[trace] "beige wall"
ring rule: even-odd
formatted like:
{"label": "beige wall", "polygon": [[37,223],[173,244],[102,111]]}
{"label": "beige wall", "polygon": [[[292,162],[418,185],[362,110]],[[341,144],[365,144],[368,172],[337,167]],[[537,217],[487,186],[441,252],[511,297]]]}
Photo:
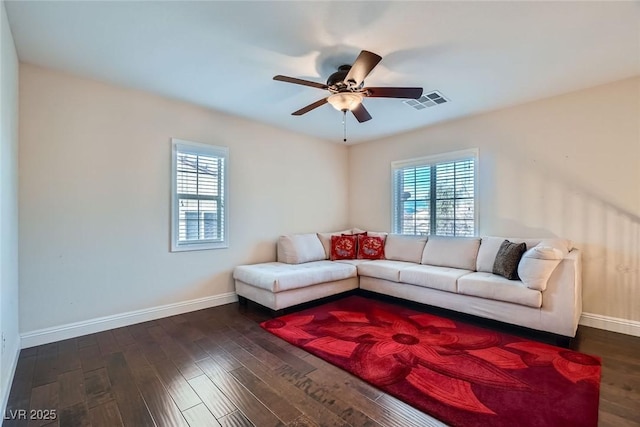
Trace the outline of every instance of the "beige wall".
{"label": "beige wall", "polygon": [[3,414],[12,378],[14,363],[20,348],[20,338],[18,332],[18,201],[18,60],[6,14],[4,2],[0,2],[0,38],[1,42],[0,63],[0,260],[0,329],[1,333],[0,344],[0,410]]}
{"label": "beige wall", "polygon": [[[479,148],[479,234],[532,237],[557,235],[571,238],[584,252],[584,312],[640,322],[640,100],[640,78],[633,78],[511,108],[450,122],[394,137],[351,147],[349,151],[350,223],[366,229],[389,230],[391,220],[390,165],[392,161],[475,147]],[[429,114],[429,109],[412,114]]]}
{"label": "beige wall", "polygon": [[[20,330],[24,332],[234,291],[231,273],[235,265],[275,260],[275,240],[279,234],[338,229],[347,226],[347,148],[164,98],[83,79],[22,63],[20,67]],[[229,147],[229,201],[230,247],[226,249],[170,253],[170,141],[172,137]]]}

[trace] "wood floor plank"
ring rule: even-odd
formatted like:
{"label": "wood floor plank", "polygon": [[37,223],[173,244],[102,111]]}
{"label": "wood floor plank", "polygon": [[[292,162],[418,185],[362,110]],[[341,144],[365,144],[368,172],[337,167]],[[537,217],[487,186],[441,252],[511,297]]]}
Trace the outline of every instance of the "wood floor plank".
{"label": "wood floor plank", "polygon": [[[58,405],[59,399],[59,388],[57,382],[51,383],[35,387],[32,390],[29,411],[34,411],[38,414],[49,415],[58,413],[59,409]],[[36,416],[32,417],[30,412],[27,425],[30,427],[37,427],[52,423],[52,417],[40,417]],[[53,418],[58,418],[55,415]]]}
{"label": "wood floor plank", "polygon": [[127,326],[126,327],[129,333],[134,340],[138,343],[148,340],[150,336],[147,329],[154,326],[158,326],[155,320],[151,321],[143,322]]}
{"label": "wood floor plank", "polygon": [[121,347],[116,340],[113,334],[112,330],[96,333],[96,338],[98,345],[100,349],[100,353],[104,356],[121,351]]}
{"label": "wood floor plank", "polygon": [[213,383],[204,373],[203,375],[193,378],[188,381],[191,386],[198,395],[200,399],[207,407],[212,414],[218,419],[237,410],[237,408],[220,389],[216,387]]}
{"label": "wood floor plank", "polygon": [[287,401],[285,397],[281,395],[267,384],[257,377],[245,367],[240,367],[231,372],[238,382],[247,389],[271,411],[281,420],[285,423],[289,423],[301,416],[301,412]]}
{"label": "wood floor plank", "polygon": [[[32,379],[36,361],[37,353],[30,353],[34,355],[27,357],[22,357],[25,353],[21,352],[17,365],[6,408],[5,415],[10,411],[25,410],[29,408],[32,388]],[[17,422],[13,425],[19,425],[18,420],[13,420]]]}
{"label": "wood floor plank", "polygon": [[93,370],[105,367],[105,361],[101,354],[99,346],[96,344],[80,348],[78,351],[78,354],[80,359],[83,372],[89,372]]}
{"label": "wood floor plank", "polygon": [[231,371],[242,366],[240,362],[218,345],[215,341],[208,337],[206,337],[195,342],[206,352],[207,356],[214,360],[227,371]]}
{"label": "wood floor plank", "polygon": [[[237,411],[224,417],[219,420],[221,425],[224,427],[254,427],[254,424],[248,419],[239,411]],[[255,427],[260,427],[259,425]]]}
{"label": "wood floor plank", "polygon": [[253,340],[256,344],[279,358],[298,372],[305,374],[315,370],[315,367],[310,364],[303,359],[297,357],[286,351],[281,347],[261,337],[254,337]]}
{"label": "wood floor plank", "polygon": [[38,348],[37,346],[35,347],[23,348],[20,352],[19,357],[22,358],[37,356],[38,352]]}
{"label": "wood floor plank", "polygon": [[621,416],[601,410],[599,412],[598,427],[636,427],[640,426],[640,422],[633,421]]}
{"label": "wood floor plank", "polygon": [[288,427],[320,427],[320,424],[317,423],[308,417],[304,415],[302,415],[302,416],[292,422],[288,424]]}
{"label": "wood floor plank", "polygon": [[84,381],[84,376],[81,369],[76,369],[76,370],[63,373],[58,376],[59,394],[59,408],[63,409],[83,402],[85,398]]}
{"label": "wood floor plank", "polygon": [[[605,397],[600,399],[599,410],[601,412],[609,414],[614,414],[629,423],[635,423],[640,424],[640,410],[638,410],[638,400],[628,401],[613,401]],[[633,405],[637,408],[632,409]]]}
{"label": "wood floor plank", "polygon": [[324,405],[329,410],[352,425],[365,426],[371,427],[381,425],[350,404],[344,401],[342,397],[333,393],[330,389],[319,384],[293,368],[286,365],[278,369],[278,374],[293,384],[300,389],[305,391],[306,394]]}
{"label": "wood floor plank", "polygon": [[203,403],[201,403],[182,412],[190,427],[220,427],[221,425],[211,413]]}
{"label": "wood floor plank", "polygon": [[58,347],[58,353],[72,352],[77,351],[78,348],[77,343],[78,339],[76,338],[71,338],[69,339],[61,340],[56,343]]}
{"label": "wood floor plank", "polygon": [[156,326],[148,329],[151,336],[155,339],[157,343],[164,352],[175,364],[184,377],[188,380],[196,377],[202,375],[202,372],[197,365],[195,359],[180,346],[180,344],[167,334],[165,330],[160,326]]}
{"label": "wood floor plank", "polygon": [[61,409],[59,415],[59,427],[91,427],[91,424],[88,409],[85,402],[80,402]]}
{"label": "wood floor plank", "polygon": [[73,338],[58,342],[58,372],[62,373],[82,368],[78,354],[77,338]]}
{"label": "wood floor plank", "polygon": [[201,360],[209,356],[204,350],[193,341],[196,341],[205,338],[204,334],[198,330],[192,327],[190,323],[186,320],[182,323],[177,323],[168,319],[159,319],[158,321],[167,334],[180,345],[186,354],[194,361]]}
{"label": "wood floor plank", "polygon": [[125,327],[120,327],[122,328],[117,328],[112,330],[114,337],[120,348],[124,348],[128,346],[136,343],[129,330]]}
{"label": "wood floor plank", "polygon": [[111,391],[111,385],[106,368],[98,368],[100,369],[93,370],[84,374],[84,386],[87,404],[89,408],[100,406],[115,399]]}
{"label": "wood floor plank", "polygon": [[128,367],[123,354],[118,352],[110,354],[106,357],[107,367],[107,371],[111,385],[112,391],[116,400],[123,422],[126,426],[145,427],[154,427],[155,425],[144,401],[135,383],[135,381]]}
{"label": "wood floor plank", "polygon": [[179,323],[169,318],[159,319],[158,321],[162,327],[166,330],[168,334],[176,338],[179,338],[185,341],[190,342],[196,341],[205,337],[204,333],[193,327],[189,321],[185,319],[185,316],[173,316],[173,318],[181,318],[184,320]]}
{"label": "wood floor plank", "polygon": [[283,424],[281,420],[246,388],[241,384],[230,374],[212,360],[212,359],[208,358],[197,362],[200,367],[211,380],[248,419],[254,424],[261,427],[278,426]]}
{"label": "wood floor plank", "polygon": [[95,335],[96,334],[89,334],[77,338],[77,345],[78,349],[93,345],[97,345],[97,341]]}
{"label": "wood floor plank", "polygon": [[171,360],[164,360],[154,365],[158,374],[160,379],[180,410],[184,411],[201,403],[201,401],[197,394],[175,366]]}
{"label": "wood floor plank", "polygon": [[347,422],[333,413],[321,403],[307,395],[306,391],[298,388],[290,382],[276,374],[277,369],[285,365],[270,366],[262,362],[260,354],[251,353],[241,346],[234,342],[228,342],[225,347],[235,357],[248,369],[255,375],[271,386],[276,387],[280,394],[311,419],[321,421],[322,426],[348,426]]}
{"label": "wood floor plank", "polygon": [[89,416],[92,427],[123,427],[123,423],[117,403],[114,401],[109,401],[89,409]]}
{"label": "wood floor plank", "polygon": [[150,341],[145,338],[138,342],[148,360],[152,363],[161,362],[166,361],[170,359],[165,352],[157,342],[149,335]]}
{"label": "wood floor plank", "polygon": [[397,414],[410,421],[415,425],[418,425],[426,427],[446,427],[446,425],[413,407],[388,394],[383,394],[375,401],[379,404],[392,413],[392,415]]}
{"label": "wood floor plank", "polygon": [[259,355],[259,358],[266,364],[275,368],[285,365],[287,363],[272,353],[261,347],[246,337],[241,335],[238,335],[232,332],[225,333],[228,340],[225,345],[226,348],[230,342],[235,343],[243,348],[248,352],[255,355]]}
{"label": "wood floor plank", "polygon": [[58,352],[57,343],[39,346],[33,376],[33,387],[36,387],[57,381],[58,371]]}
{"label": "wood floor plank", "polygon": [[148,362],[139,348],[136,345],[127,347],[125,351],[125,358],[140,392],[146,403],[148,409],[156,424],[161,426],[188,427],[188,425],[182,414],[162,384],[155,370]]}
{"label": "wood floor plank", "polygon": [[[360,392],[362,382],[348,373],[334,366],[330,365],[312,372],[306,375],[317,384],[330,390],[336,395],[342,397],[345,403],[350,405],[369,417],[382,425],[390,427],[411,427],[415,426],[415,420],[404,417],[401,412],[392,413],[386,408],[380,405],[364,394]],[[379,398],[383,393],[378,391],[374,397]]]}

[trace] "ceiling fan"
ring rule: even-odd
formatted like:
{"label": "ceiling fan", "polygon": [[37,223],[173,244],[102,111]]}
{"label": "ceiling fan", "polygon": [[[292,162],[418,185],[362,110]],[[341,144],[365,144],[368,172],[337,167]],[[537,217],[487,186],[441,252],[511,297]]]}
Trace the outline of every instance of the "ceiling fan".
{"label": "ceiling fan", "polygon": [[372,118],[362,103],[363,98],[367,97],[376,98],[406,98],[417,99],[422,95],[423,89],[418,87],[364,87],[364,80],[382,59],[382,57],[369,51],[362,50],[353,65],[341,65],[336,72],[330,75],[325,84],[281,75],[276,75],[273,79],[275,80],[328,90],[330,95],[292,113],[296,116],[302,115],[327,103],[345,114],[350,110],[360,123],[368,121]]}

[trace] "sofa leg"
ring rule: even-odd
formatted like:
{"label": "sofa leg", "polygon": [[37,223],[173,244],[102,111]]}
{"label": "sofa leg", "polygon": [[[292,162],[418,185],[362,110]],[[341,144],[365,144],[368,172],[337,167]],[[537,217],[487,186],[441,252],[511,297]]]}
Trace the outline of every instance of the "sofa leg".
{"label": "sofa leg", "polygon": [[238,295],[238,302],[240,306],[247,306],[248,302],[247,298],[246,298],[242,296]]}
{"label": "sofa leg", "polygon": [[571,337],[558,335],[557,337],[556,335],[556,345],[560,347],[567,348],[571,348],[572,344],[573,344],[573,340]]}

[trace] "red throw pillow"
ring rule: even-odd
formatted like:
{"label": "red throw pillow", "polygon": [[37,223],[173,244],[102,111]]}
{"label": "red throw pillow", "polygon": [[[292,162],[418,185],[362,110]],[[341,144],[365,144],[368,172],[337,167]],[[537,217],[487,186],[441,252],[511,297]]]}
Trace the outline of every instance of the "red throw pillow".
{"label": "red throw pillow", "polygon": [[367,236],[368,232],[366,231],[364,231],[364,232],[352,234],[344,234],[343,232],[342,236],[352,236],[356,237],[356,245],[355,254],[353,259],[356,259],[357,257],[358,251],[358,247],[359,237],[362,236]]}
{"label": "red throw pillow", "polygon": [[354,259],[356,258],[357,239],[356,236],[350,235],[344,235],[340,236],[331,236],[331,249],[330,258],[331,260]]}
{"label": "red throw pillow", "polygon": [[370,259],[374,260],[379,259],[385,259],[384,248],[384,239],[381,237],[368,236],[364,235],[360,235],[358,238],[358,246],[357,259]]}

